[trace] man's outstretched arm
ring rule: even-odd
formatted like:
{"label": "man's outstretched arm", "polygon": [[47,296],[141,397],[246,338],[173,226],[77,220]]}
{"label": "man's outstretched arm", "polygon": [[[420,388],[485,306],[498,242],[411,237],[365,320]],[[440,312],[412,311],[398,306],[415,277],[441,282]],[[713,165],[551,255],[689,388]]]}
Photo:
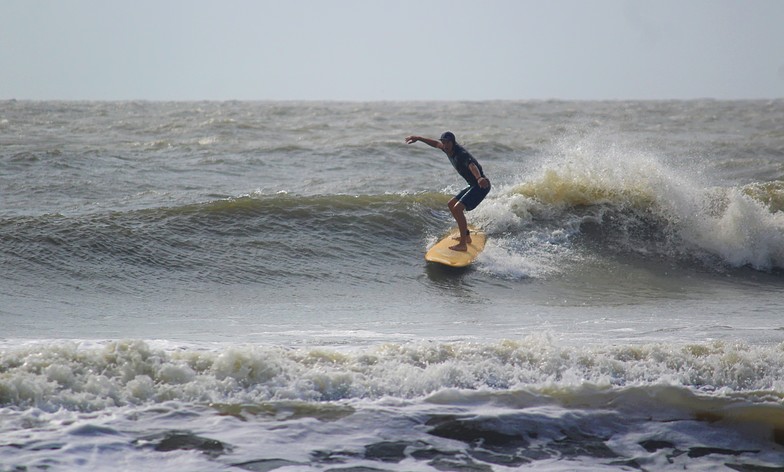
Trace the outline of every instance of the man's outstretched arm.
{"label": "man's outstretched arm", "polygon": [[443,145],[441,141],[433,139],[421,137],[422,136],[409,136],[405,139],[407,144],[412,144],[418,141],[420,141],[434,148],[443,149]]}

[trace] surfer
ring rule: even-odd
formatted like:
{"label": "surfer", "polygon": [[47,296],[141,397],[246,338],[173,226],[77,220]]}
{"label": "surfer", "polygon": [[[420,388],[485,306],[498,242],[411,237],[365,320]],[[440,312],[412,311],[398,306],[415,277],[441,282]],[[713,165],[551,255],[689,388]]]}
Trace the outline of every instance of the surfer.
{"label": "surfer", "polygon": [[420,141],[432,147],[440,149],[447,155],[451,163],[458,173],[468,182],[469,186],[461,191],[448,202],[448,206],[458,225],[460,236],[456,245],[449,248],[456,251],[467,251],[467,244],[471,243],[471,238],[464,212],[473,210],[486,196],[489,192],[491,187],[490,181],[484,174],[481,166],[471,154],[462,146],[456,142],[455,136],[452,132],[448,131],[442,134],[439,140],[432,139],[419,136],[408,136],[405,143],[410,144]]}

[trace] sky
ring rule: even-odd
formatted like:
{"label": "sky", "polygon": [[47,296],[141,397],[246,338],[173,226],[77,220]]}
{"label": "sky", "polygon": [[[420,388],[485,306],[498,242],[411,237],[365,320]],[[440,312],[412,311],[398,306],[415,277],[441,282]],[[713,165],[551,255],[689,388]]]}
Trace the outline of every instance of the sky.
{"label": "sky", "polygon": [[784,0],[207,0],[1,0],[0,5],[0,99],[65,100],[337,100],[360,101],[433,100],[517,100],[726,99],[784,98]]}

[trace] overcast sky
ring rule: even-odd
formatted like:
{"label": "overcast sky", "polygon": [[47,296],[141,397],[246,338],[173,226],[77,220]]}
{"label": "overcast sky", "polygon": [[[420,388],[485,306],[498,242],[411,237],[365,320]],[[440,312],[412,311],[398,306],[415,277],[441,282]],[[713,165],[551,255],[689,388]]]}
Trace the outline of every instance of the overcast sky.
{"label": "overcast sky", "polygon": [[0,99],[293,100],[402,100],[784,98],[784,1],[775,0],[175,0],[1,0],[0,5]]}

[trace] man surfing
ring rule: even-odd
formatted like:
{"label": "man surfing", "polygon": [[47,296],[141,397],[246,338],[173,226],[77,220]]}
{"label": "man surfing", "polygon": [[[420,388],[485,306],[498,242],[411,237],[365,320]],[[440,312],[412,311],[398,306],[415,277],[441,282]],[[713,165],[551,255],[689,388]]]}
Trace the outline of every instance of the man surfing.
{"label": "man surfing", "polygon": [[468,182],[469,186],[461,191],[448,202],[448,206],[457,223],[460,235],[457,244],[449,248],[455,251],[467,251],[467,244],[471,243],[471,238],[464,212],[473,210],[486,196],[489,192],[491,187],[490,181],[483,173],[482,167],[470,153],[462,146],[456,142],[455,136],[452,132],[448,131],[442,134],[439,140],[432,139],[419,136],[408,136],[405,143],[410,144],[420,141],[432,147],[440,149],[446,154],[456,171]]}

